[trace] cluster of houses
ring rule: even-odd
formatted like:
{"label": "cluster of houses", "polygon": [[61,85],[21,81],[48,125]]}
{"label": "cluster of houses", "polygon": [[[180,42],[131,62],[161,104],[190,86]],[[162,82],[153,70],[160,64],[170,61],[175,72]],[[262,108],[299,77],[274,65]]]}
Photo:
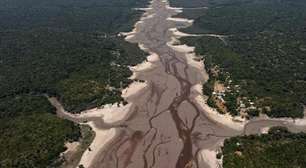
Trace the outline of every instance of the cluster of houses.
{"label": "cluster of houses", "polygon": [[[212,95],[219,110],[221,110],[222,113],[226,113],[228,112],[225,104],[226,102],[224,98],[225,98],[226,94],[233,92],[239,93],[240,91],[240,86],[238,85],[231,85],[232,81],[230,79],[228,82],[228,86],[224,86],[224,84],[220,84],[219,82],[216,82],[215,85],[219,85],[220,86],[215,86]],[[255,103],[246,97],[240,98],[238,96],[237,101],[237,106],[238,106],[237,110],[240,114],[243,117],[245,117],[249,114],[247,112],[250,110],[257,110],[257,108],[255,105]]]}

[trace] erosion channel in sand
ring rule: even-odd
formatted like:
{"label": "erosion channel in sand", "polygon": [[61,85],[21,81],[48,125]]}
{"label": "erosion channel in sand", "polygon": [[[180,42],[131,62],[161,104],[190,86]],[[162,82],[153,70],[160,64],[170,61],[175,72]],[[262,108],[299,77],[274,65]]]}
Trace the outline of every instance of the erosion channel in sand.
{"label": "erosion channel in sand", "polygon": [[217,167],[218,163],[214,156],[217,150],[222,144],[225,138],[239,135],[260,133],[263,128],[274,126],[287,126],[290,130],[295,132],[305,130],[305,126],[298,126],[288,120],[257,119],[250,121],[235,122],[230,116],[222,116],[205,104],[205,99],[202,95],[201,86],[208,78],[203,63],[195,60],[194,48],[183,45],[176,45],[179,37],[189,35],[178,32],[177,29],[189,26],[194,22],[190,20],[172,17],[179,13],[182,9],[170,8],[167,1],[153,0],[149,8],[141,9],[146,11],[142,18],[135,26],[133,32],[124,34],[129,42],[138,43],[141,48],[151,54],[147,62],[131,68],[134,73],[132,78],[145,81],[132,84],[129,88],[123,91],[123,95],[128,102],[128,105],[117,107],[107,107],[100,109],[96,108],[77,115],[68,114],[53,97],[49,100],[58,109],[58,116],[80,123],[87,122],[97,134],[91,146],[91,150],[84,153],[80,162],[85,168],[196,168]]}

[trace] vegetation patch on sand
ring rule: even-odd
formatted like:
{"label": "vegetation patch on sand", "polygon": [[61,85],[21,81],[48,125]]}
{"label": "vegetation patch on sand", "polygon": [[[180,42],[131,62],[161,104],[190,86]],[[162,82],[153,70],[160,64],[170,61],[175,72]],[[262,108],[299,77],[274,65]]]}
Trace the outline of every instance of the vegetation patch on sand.
{"label": "vegetation patch on sand", "polygon": [[81,138],[80,138],[77,146],[75,151],[68,152],[70,151],[65,152],[62,158],[63,164],[59,167],[66,168],[73,168],[77,167],[80,160],[85,150],[92,150],[89,147],[93,140],[95,136],[95,134],[93,130],[89,126],[85,125],[81,125],[80,127],[81,131]]}

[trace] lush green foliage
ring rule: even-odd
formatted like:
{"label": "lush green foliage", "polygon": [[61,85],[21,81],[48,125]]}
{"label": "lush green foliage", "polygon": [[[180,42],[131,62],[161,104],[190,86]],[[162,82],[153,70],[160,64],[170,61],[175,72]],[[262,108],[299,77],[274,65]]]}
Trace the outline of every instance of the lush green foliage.
{"label": "lush green foliage", "polygon": [[17,116],[26,115],[30,115],[36,112],[41,112],[54,113],[55,110],[44,97],[40,96],[18,95],[20,96],[12,97],[8,97],[0,99],[0,119],[7,118],[13,118]]}
{"label": "lush green foliage", "polygon": [[171,6],[176,7],[192,8],[201,7],[207,6],[209,2],[207,1],[209,0],[187,0],[189,1],[185,0],[169,0]]}
{"label": "lush green foliage", "polygon": [[66,109],[73,112],[77,112],[90,107],[121,101],[120,90],[131,82],[128,78],[132,74],[127,65],[135,65],[145,60],[145,53],[140,50],[137,45],[125,42],[123,38],[117,36],[118,32],[131,30],[135,21],[139,18],[141,12],[131,9],[135,7],[145,7],[147,0],[64,0],[27,0],[23,1],[15,0],[6,1],[0,0],[0,134],[0,167],[44,168],[51,164],[64,149],[63,143],[68,140],[75,140],[80,136],[79,127],[70,122],[59,119],[54,115],[54,109],[42,94],[46,94],[58,97],[63,103]]}
{"label": "lush green foliage", "polygon": [[298,133],[296,134],[288,132],[285,128],[277,127],[270,129],[269,134],[260,135],[255,135],[236,137],[226,140],[222,149],[223,153],[223,167],[226,168],[246,168],[244,167],[253,168],[298,168],[306,166],[306,133]]}
{"label": "lush green foliage", "polygon": [[[264,109],[267,107],[271,110],[261,110],[272,117],[303,117],[303,109],[302,104],[306,104],[306,36],[305,31],[306,21],[306,2],[301,0],[293,1],[287,0],[279,1],[275,0],[267,1],[262,0],[250,1],[228,1],[223,4],[213,5],[207,10],[196,16],[192,10],[188,10],[183,14],[192,16],[195,20],[194,26],[184,31],[195,33],[212,33],[226,35],[224,42],[215,37],[206,37],[186,38],[182,41],[196,47],[196,52],[205,58],[205,64],[208,71],[216,65],[220,68],[223,73],[228,73],[234,84],[241,85],[241,91],[237,96],[241,97],[245,96],[255,100],[257,107]],[[230,103],[235,105],[236,101]]]}
{"label": "lush green foliage", "polygon": [[84,1],[34,1],[26,2],[13,2],[9,1],[3,4],[0,9],[4,14],[0,20],[6,23],[0,24],[0,29],[2,29],[0,40],[0,49],[1,63],[0,70],[1,74],[0,79],[0,97],[12,96],[17,94],[32,93],[47,93],[53,95],[57,95],[64,103],[65,108],[70,111],[78,111],[93,106],[121,101],[119,89],[126,86],[131,82],[128,78],[132,73],[127,66],[139,63],[145,59],[145,53],[140,50],[136,45],[125,42],[122,38],[116,36],[119,31],[129,31],[133,26],[132,22],[139,17],[140,13],[131,7],[142,7],[146,1],[137,0],[131,1],[99,1],[93,0],[84,2]]}
{"label": "lush green foliage", "polygon": [[80,134],[79,128],[71,122],[57,118],[54,114],[54,109],[47,100],[40,96],[34,96],[24,95],[9,99],[8,98],[0,99],[0,112],[1,110],[0,123],[0,167],[11,168],[9,167],[23,168],[46,167],[51,164],[57,159],[59,154],[65,150],[64,142],[76,140],[79,138]]}
{"label": "lush green foliage", "polygon": [[[132,74],[126,65],[134,65],[145,59],[145,54],[138,49],[136,45],[129,44],[119,38],[103,38],[98,34],[62,32],[38,31],[25,32],[3,33],[2,42],[0,45],[0,52],[3,66],[0,67],[1,75],[0,82],[0,97],[30,92],[55,94],[63,99],[75,96],[73,91],[77,91],[81,95],[77,103],[67,104],[68,110],[82,109],[76,104],[79,102],[85,103],[90,103],[93,99],[97,99],[101,100],[103,96],[109,95],[106,90],[104,95],[99,92],[95,95],[89,96],[89,89],[95,90],[90,85],[82,84],[91,81],[99,85],[104,91],[107,84],[118,89],[125,86],[130,82],[127,78]],[[62,90],[66,87],[69,88],[78,88],[79,90],[71,89]],[[77,95],[74,99],[78,99]],[[72,102],[68,99],[67,102]]]}
{"label": "lush green foliage", "polygon": [[80,125],[81,139],[79,140],[79,144],[77,148],[74,152],[75,153],[68,152],[57,162],[61,164],[60,168],[70,167],[80,167],[79,164],[78,164],[81,159],[84,152],[89,149],[89,147],[94,139],[95,135],[95,133],[90,126],[86,125]]}
{"label": "lush green foliage", "polygon": [[25,1],[13,0],[8,1],[2,0],[0,2],[0,30],[5,32],[19,30],[28,30],[40,28],[46,28],[58,31],[89,32],[94,32],[117,33],[121,31],[130,31],[135,21],[141,13],[132,9],[134,7],[143,7],[147,4],[147,0],[85,0],[87,1],[79,0],[34,0],[23,0]]}

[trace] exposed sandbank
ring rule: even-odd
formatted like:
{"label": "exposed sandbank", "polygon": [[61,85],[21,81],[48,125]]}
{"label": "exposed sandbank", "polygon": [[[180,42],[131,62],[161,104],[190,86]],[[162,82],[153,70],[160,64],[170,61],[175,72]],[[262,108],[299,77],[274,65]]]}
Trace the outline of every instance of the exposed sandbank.
{"label": "exposed sandbank", "polygon": [[[106,129],[101,129],[97,128],[93,122],[89,122],[88,125],[92,128],[96,135],[90,147],[91,151],[87,150],[83,153],[81,160],[79,164],[85,167],[89,167],[90,165],[99,153],[103,149],[105,145],[113,139],[116,135],[116,128]],[[109,124],[124,120],[130,111],[133,103],[129,103],[125,106],[121,105],[106,105],[102,108],[96,108],[89,110],[85,111],[77,116],[81,118],[88,117],[101,117],[105,123],[109,123]],[[147,60],[142,63],[137,65],[129,68],[133,71],[133,75],[129,78],[134,79],[138,78],[137,77],[137,72],[142,71],[148,70],[148,69],[152,68],[152,62],[159,60],[159,58],[156,54],[152,53],[147,57],[148,62]],[[122,91],[122,97],[128,101],[128,98],[138,93],[147,86],[147,82],[137,82],[135,81]],[[134,37],[134,35],[138,30],[138,26],[143,23],[143,20],[148,19],[154,17],[154,14],[149,15],[149,12],[145,12],[139,21],[135,23],[134,28],[131,32],[127,33],[119,33],[122,35],[126,36],[124,40],[128,41]],[[147,11],[151,10],[151,8],[141,8],[141,10]],[[145,51],[145,48],[141,45],[138,46]]]}
{"label": "exposed sandbank", "polygon": [[191,24],[193,23],[193,20],[182,18],[170,18],[166,19],[169,21],[173,21],[179,23],[177,22],[181,22]]}
{"label": "exposed sandbank", "polygon": [[200,158],[201,156],[200,160],[204,161],[206,165],[207,164],[209,167],[210,168],[218,168],[218,161],[216,157],[217,153],[216,151],[212,150],[204,149],[206,150],[201,150],[200,153]]}
{"label": "exposed sandbank", "polygon": [[115,128],[113,128],[105,130],[96,128],[96,127],[93,122],[89,122],[88,124],[92,129],[95,133],[95,137],[93,141],[89,147],[83,154],[81,159],[79,163],[79,165],[82,165],[87,168],[88,167],[89,167],[91,163],[92,163],[96,156],[105,145],[109,142],[116,136],[116,132]]}
{"label": "exposed sandbank", "polygon": [[189,36],[193,37],[197,37],[202,35],[192,34],[190,34],[179,31],[177,28],[173,28],[169,29],[170,33],[171,31],[174,37],[175,36],[176,38],[187,37],[191,37]]}

